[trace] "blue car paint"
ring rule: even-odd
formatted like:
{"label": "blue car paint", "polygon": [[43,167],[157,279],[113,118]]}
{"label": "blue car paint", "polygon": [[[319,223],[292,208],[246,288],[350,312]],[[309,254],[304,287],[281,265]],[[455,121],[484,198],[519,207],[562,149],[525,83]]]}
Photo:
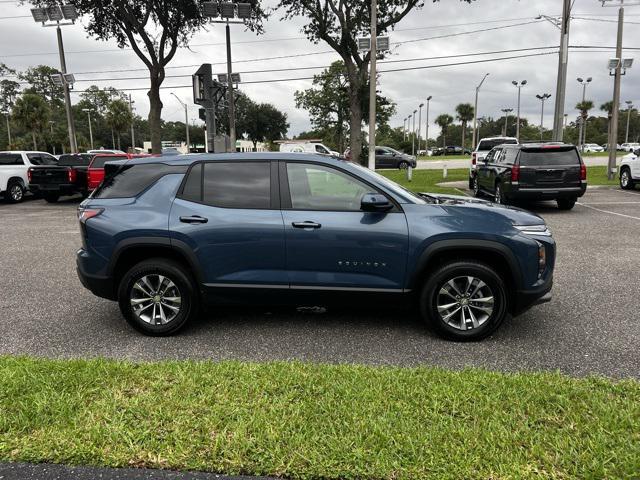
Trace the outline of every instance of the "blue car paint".
{"label": "blue car paint", "polygon": [[[417,286],[412,284],[425,252],[451,242],[466,242],[470,245],[485,244],[503,249],[514,262],[514,280],[519,291],[531,292],[550,284],[555,258],[555,243],[551,237],[532,237],[521,233],[514,225],[540,225],[545,223],[540,217],[520,209],[454,196],[439,196],[440,203],[429,203],[363,167],[328,157],[303,154],[281,154],[258,153],[173,156],[169,158],[144,158],[129,160],[127,164],[162,163],[187,166],[200,161],[253,161],[257,160],[302,161],[332,166],[352,174],[386,194],[399,207],[388,213],[307,211],[288,209],[248,210],[220,208],[175,198],[185,174],[167,174],[135,198],[117,199],[86,199],[79,208],[104,208],[104,213],[87,221],[85,244],[78,254],[79,272],[86,286],[92,278],[106,280],[111,295],[92,287],[93,292],[112,299],[115,286],[109,284],[114,262],[123,247],[144,239],[175,246],[183,245],[192,252],[201,287],[250,286],[313,289],[332,288],[357,291],[408,292]],[[540,279],[538,273],[538,251],[540,243],[547,247],[547,268]],[[208,223],[195,225],[180,222],[180,216],[200,215],[209,219]],[[292,222],[312,221],[323,225],[319,230],[293,228]]]}

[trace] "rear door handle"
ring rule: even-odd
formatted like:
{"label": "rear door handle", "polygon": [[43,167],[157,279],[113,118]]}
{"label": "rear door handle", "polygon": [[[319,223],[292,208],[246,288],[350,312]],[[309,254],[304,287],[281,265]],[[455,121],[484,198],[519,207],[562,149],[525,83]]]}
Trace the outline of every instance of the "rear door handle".
{"label": "rear door handle", "polygon": [[311,229],[317,229],[321,228],[321,224],[310,221],[305,221],[303,222],[293,222],[292,225],[294,228]]}
{"label": "rear door handle", "polygon": [[195,215],[197,216],[182,216],[180,217],[180,221],[184,223],[188,223],[192,224],[197,223],[207,223],[209,219],[199,216]]}

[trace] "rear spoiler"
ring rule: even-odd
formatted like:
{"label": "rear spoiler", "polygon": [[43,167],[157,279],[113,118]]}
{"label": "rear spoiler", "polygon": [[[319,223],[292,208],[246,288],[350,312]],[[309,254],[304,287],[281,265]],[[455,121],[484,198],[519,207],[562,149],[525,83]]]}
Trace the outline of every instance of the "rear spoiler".
{"label": "rear spoiler", "polygon": [[569,151],[576,150],[576,147],[573,145],[556,145],[551,144],[547,145],[543,145],[527,147],[523,147],[520,151],[527,152],[536,152],[553,150],[558,151]]}

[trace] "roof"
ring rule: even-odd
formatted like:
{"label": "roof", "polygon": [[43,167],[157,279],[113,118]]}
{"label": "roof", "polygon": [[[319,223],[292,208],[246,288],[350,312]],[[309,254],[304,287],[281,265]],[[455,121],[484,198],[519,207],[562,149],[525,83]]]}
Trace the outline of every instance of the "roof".
{"label": "roof", "polygon": [[173,165],[189,165],[198,161],[230,161],[237,162],[263,160],[287,160],[310,161],[317,163],[330,164],[335,165],[342,164],[346,161],[329,156],[306,153],[265,152],[246,152],[244,153],[219,153],[175,155],[160,156],[156,157],[135,158],[130,160],[128,164],[162,163]]}

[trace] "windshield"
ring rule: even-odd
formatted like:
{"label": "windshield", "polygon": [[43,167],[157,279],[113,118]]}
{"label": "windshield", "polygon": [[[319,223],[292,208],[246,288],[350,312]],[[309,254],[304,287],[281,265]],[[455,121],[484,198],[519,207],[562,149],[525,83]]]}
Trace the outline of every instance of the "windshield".
{"label": "windshield", "polygon": [[394,193],[403,197],[409,196],[416,204],[426,204],[426,200],[416,193],[411,191],[374,171],[355,163],[351,163],[351,165],[367,175],[372,176],[386,188]]}

